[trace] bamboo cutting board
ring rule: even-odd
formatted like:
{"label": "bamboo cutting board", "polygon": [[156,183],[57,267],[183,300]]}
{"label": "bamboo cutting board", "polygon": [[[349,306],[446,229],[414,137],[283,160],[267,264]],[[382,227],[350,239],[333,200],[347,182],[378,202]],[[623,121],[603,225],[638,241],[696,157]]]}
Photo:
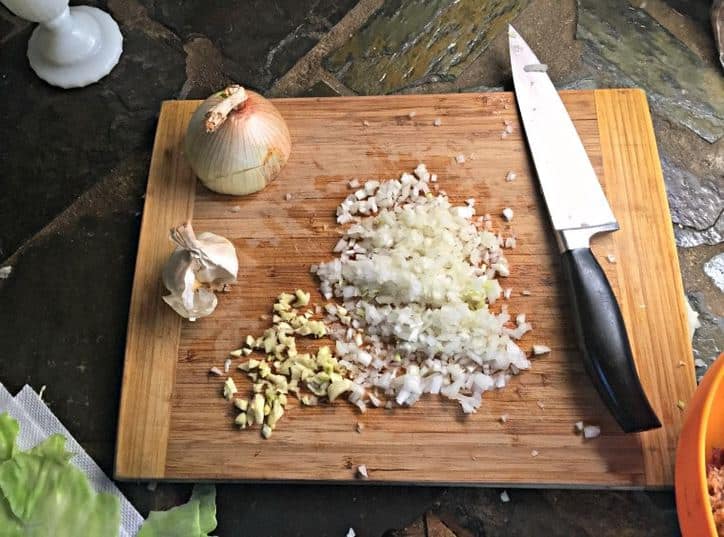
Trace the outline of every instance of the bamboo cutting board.
{"label": "bamboo cutting board", "polygon": [[[591,486],[671,486],[675,448],[683,417],[677,401],[688,402],[695,384],[682,287],[662,175],[645,96],[639,89],[563,92],[564,101],[583,140],[621,226],[621,231],[594,239],[594,249],[620,301],[644,387],[664,427],[644,434],[623,435],[604,408],[584,371],[574,340],[555,244],[527,154],[512,93],[276,100],[276,104],[288,123],[293,140],[293,155],[280,177],[264,191],[244,198],[214,195],[197,183],[181,151],[185,127],[198,101],[165,102],[161,110],[148,183],[130,312],[114,475],[119,479],[353,481],[357,465],[366,464],[371,482]],[[234,409],[221,396],[222,378],[207,375],[249,334],[259,335],[269,322],[261,319],[281,291],[317,288],[308,265],[329,259],[339,231],[334,219],[335,206],[349,193],[349,179],[388,179],[424,161],[454,202],[476,197],[478,213],[490,212],[498,229],[506,229],[499,212],[509,205],[516,213],[511,225],[518,238],[518,248],[506,252],[513,271],[502,285],[514,289],[509,305],[511,313],[525,312],[535,329],[522,340],[524,350],[539,342],[551,346],[551,354],[534,360],[532,369],[517,376],[505,390],[487,393],[477,414],[465,417],[454,402],[427,395],[413,408],[371,409],[364,415],[342,401],[313,408],[299,408],[293,400],[270,440],[263,440],[257,430],[238,431],[233,425]],[[162,301],[161,267],[172,249],[167,230],[192,217],[196,231],[213,231],[234,241],[240,262],[239,283],[220,298],[214,315],[192,323],[181,319]],[[575,421],[601,426],[601,437],[587,442],[573,432]],[[250,389],[234,364],[231,374],[242,390]],[[504,120],[512,121],[513,133],[503,137]],[[515,171],[517,180],[505,182],[507,171]],[[457,154],[466,155],[464,164],[454,161]],[[362,434],[355,431],[357,421],[365,425]],[[616,257],[616,264],[605,261],[608,253]]]}

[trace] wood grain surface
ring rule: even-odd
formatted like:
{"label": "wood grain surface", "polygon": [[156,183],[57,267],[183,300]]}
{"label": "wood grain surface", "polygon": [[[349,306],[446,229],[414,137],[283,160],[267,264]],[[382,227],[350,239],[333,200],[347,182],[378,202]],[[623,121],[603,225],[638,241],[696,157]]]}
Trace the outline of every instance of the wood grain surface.
{"label": "wood grain surface", "polygon": [[[166,102],[162,108],[152,162],[138,254],[129,323],[115,470],[118,479],[355,481],[355,466],[366,464],[370,483],[437,483],[627,487],[656,487],[672,485],[674,453],[682,416],[677,401],[688,401],[695,387],[691,349],[686,326],[683,293],[662,176],[645,95],[637,90],[597,90],[562,94],[622,228],[619,232],[596,237],[593,247],[619,298],[643,385],[665,427],[648,433],[624,435],[608,414],[587,377],[575,346],[555,243],[529,161],[512,93],[275,100],[294,139],[291,159],[278,179],[262,192],[244,198],[220,196],[195,183],[180,148],[186,124],[198,101]],[[207,375],[249,334],[260,334],[269,322],[262,320],[280,291],[317,288],[308,265],[329,259],[340,230],[334,220],[334,208],[348,193],[349,179],[389,179],[413,168],[424,161],[454,202],[476,197],[478,213],[490,212],[497,228],[516,232],[518,248],[506,252],[513,272],[502,284],[514,290],[508,305],[512,313],[525,312],[535,328],[521,342],[527,351],[534,342],[550,345],[552,353],[534,360],[532,369],[516,377],[506,389],[486,394],[477,415],[466,416],[450,401],[427,395],[413,408],[373,409],[364,414],[342,401],[313,408],[299,408],[294,399],[270,440],[263,440],[257,430],[238,431],[233,425],[234,409],[221,396],[222,378]],[[234,241],[240,261],[239,283],[220,297],[215,314],[195,322],[180,321],[161,299],[160,268],[171,247],[167,229],[184,221],[192,212],[195,230],[219,233]],[[573,432],[575,421],[602,426],[601,437],[587,441]],[[499,214],[504,207],[514,208],[515,218],[507,225]],[[243,392],[250,387],[234,368],[231,374]],[[514,133],[503,137],[504,120],[511,120]],[[504,181],[508,170],[518,174],[515,182]],[[362,434],[355,431],[357,421],[365,425]],[[459,165],[454,157],[460,153],[467,158]]]}

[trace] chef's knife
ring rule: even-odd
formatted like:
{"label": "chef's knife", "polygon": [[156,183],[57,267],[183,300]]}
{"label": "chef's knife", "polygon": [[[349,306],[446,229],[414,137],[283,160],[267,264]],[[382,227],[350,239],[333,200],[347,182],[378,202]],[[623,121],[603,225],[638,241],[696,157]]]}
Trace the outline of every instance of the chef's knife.
{"label": "chef's knife", "polygon": [[516,98],[532,157],[560,250],[562,266],[568,283],[577,338],[587,371],[603,400],[624,432],[638,432],[660,427],[660,422],[649,404],[636,371],[628,338],[620,310],[606,276],[590,250],[589,238],[598,233],[616,231],[619,227],[575,128],[543,65],[514,28],[509,26],[510,58]]}

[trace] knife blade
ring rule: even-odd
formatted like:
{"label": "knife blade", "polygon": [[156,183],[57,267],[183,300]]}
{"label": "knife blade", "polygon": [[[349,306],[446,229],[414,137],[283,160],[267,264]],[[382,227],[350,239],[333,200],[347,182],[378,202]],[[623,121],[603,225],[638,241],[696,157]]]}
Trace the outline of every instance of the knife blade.
{"label": "knife blade", "polygon": [[516,98],[526,137],[545,202],[561,253],[561,263],[568,287],[577,339],[588,374],[610,412],[625,432],[638,432],[660,427],[660,423],[647,398],[637,373],[621,312],[606,276],[590,250],[590,238],[597,233],[616,231],[619,226],[573,123],[552,82],[535,54],[515,29],[509,25],[510,59]]}

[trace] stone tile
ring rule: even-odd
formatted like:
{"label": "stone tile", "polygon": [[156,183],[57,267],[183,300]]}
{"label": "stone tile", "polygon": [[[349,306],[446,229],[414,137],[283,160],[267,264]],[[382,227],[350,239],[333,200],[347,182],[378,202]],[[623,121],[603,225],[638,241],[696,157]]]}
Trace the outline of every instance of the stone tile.
{"label": "stone tile", "polygon": [[[562,86],[580,78],[581,74],[581,65],[582,45],[576,38],[577,5],[575,0],[536,0],[528,5],[514,20],[514,25],[540,58],[549,66],[548,73],[556,86]],[[503,32],[496,40],[499,53],[495,63],[488,66],[487,71],[499,71],[505,73],[506,79],[510,77],[508,42],[507,33]],[[477,66],[477,60],[472,66]]]}
{"label": "stone tile", "polygon": [[228,76],[238,82],[264,91],[315,44],[325,32],[335,24],[350,9],[356,4],[355,0],[280,0],[271,4],[262,0],[235,3],[232,8],[226,0],[216,0],[194,3],[187,3],[181,8],[177,0],[139,0],[148,10],[149,16],[170,29],[184,41],[200,35],[209,39],[220,50],[222,55],[230,60]]}
{"label": "stone tile", "polygon": [[[576,20],[576,0],[538,0],[528,4],[512,22],[526,40],[549,65],[549,75],[558,87],[579,83],[581,44],[575,40]],[[509,62],[507,32],[501,32],[492,38],[489,45],[475,60],[468,63],[454,80],[422,82],[405,88],[400,93],[479,92],[512,90]]]}
{"label": "stone tile", "polygon": [[[695,358],[700,358],[708,364],[724,350],[724,295],[703,269],[711,259],[720,254],[722,250],[719,245],[688,248],[679,248],[678,253],[684,286],[687,297],[692,308],[699,313],[700,328],[695,331],[693,338],[693,345]],[[696,370],[699,377],[704,371],[700,368]]]}
{"label": "stone tile", "polygon": [[435,513],[427,513],[425,520],[428,532],[428,537],[475,537],[475,535],[467,529],[460,525],[456,517],[453,513],[442,511]]}
{"label": "stone tile", "polygon": [[[11,20],[2,16],[4,14],[0,13],[0,43],[1,43],[14,33],[16,27]],[[4,8],[0,6],[0,9],[4,10]]]}
{"label": "stone tile", "polygon": [[674,228],[676,242],[677,246],[684,247],[693,247],[703,245],[714,245],[721,244],[724,239],[724,217],[720,216],[715,223],[710,226],[701,229],[686,227],[678,223]]}
{"label": "stone tile", "polygon": [[429,537],[425,529],[426,525],[424,518],[425,514],[422,517],[418,518],[404,528],[387,532],[383,537]]}
{"label": "stone tile", "polygon": [[443,523],[438,516],[433,513],[427,513],[425,516],[425,526],[427,529],[427,533],[426,537],[467,537],[454,532]]}
{"label": "stone tile", "polygon": [[678,245],[688,247],[703,244],[715,244],[724,241],[724,222],[720,217],[724,203],[724,194],[722,181],[711,177],[698,176],[674,162],[664,154],[661,159],[666,185],[672,219],[676,223],[675,230]]}
{"label": "stone tile", "polygon": [[720,70],[705,63],[646,13],[623,0],[613,0],[606,2],[595,0],[579,0],[579,13],[577,37],[585,43],[584,60],[603,86],[639,86],[646,90],[651,104],[655,111],[671,120],[684,125],[711,143],[722,137],[724,101],[724,80]]}
{"label": "stone tile", "polygon": [[341,486],[274,484],[241,484],[217,486],[217,511],[221,514],[216,534],[225,536],[246,535],[255,536],[344,537],[351,526],[359,537],[380,537],[391,529],[405,527],[409,522],[428,510],[442,489],[434,487],[377,486]]}
{"label": "stone tile", "polygon": [[724,253],[721,253],[711,258],[704,264],[703,269],[705,274],[710,277],[710,278],[717,288],[724,292]]}
{"label": "stone tile", "polygon": [[336,91],[343,95],[355,95],[352,91],[320,66],[322,62],[329,52],[337,49],[349,40],[352,35],[382,6],[384,0],[359,0],[353,8],[349,10],[339,22],[333,27],[288,71],[274,83],[267,94],[273,97],[297,96],[320,80],[324,82]]}
{"label": "stone tile", "polygon": [[152,39],[171,43],[180,44],[181,40],[173,31],[157,21],[151,18],[146,7],[137,0],[108,0],[107,5],[107,9],[111,14],[125,29],[144,34],[147,37]]}
{"label": "stone tile", "polygon": [[341,94],[330,86],[329,84],[323,81],[319,81],[299,95],[301,97],[329,97],[340,96]]}
{"label": "stone tile", "polygon": [[145,180],[141,179],[149,164],[143,155],[137,153],[114,172],[110,173],[84,195],[20,252],[10,258],[13,270],[8,280],[0,280],[0,303],[13,307],[0,307],[0,348],[4,349],[4,357],[0,361],[0,380],[13,394],[27,382],[37,389],[47,384],[44,398],[61,421],[107,473],[111,473],[128,309]]}
{"label": "stone tile", "polygon": [[216,91],[234,82],[227,74],[228,60],[223,57],[212,41],[205,37],[194,37],[184,44],[184,50],[186,54],[186,79],[179,93],[179,98],[186,99],[204,99]]}
{"label": "stone tile", "polygon": [[324,66],[350,89],[361,94],[389,93],[420,84],[455,80],[489,45],[492,39],[499,35],[528,2],[523,0],[493,0],[484,3],[474,0],[388,0],[378,12],[343,46],[326,59]]}
{"label": "stone tile", "polygon": [[700,327],[695,331],[692,342],[695,359],[700,359],[704,361],[704,367],[697,367],[696,372],[698,381],[708,368],[724,349],[724,316],[720,313],[716,314],[710,306],[711,297],[702,291],[693,291],[686,294],[692,308],[699,313]]}
{"label": "stone tile", "polygon": [[10,39],[17,33],[29,27],[30,23],[16,16],[4,6],[0,4],[0,44],[1,44]]}
{"label": "stone tile", "polygon": [[[716,47],[713,36],[710,30],[711,26],[708,16],[704,21],[688,16],[667,3],[666,0],[628,0],[631,4],[645,11],[704,61],[715,67],[718,66]],[[698,2],[689,2],[693,5]]]}
{"label": "stone tile", "polygon": [[[709,28],[709,23],[710,19],[709,15],[712,3],[711,0],[664,0],[670,7],[685,16],[689,19],[698,23],[699,27],[703,30]],[[641,0],[642,2],[646,0]]]}
{"label": "stone tile", "polygon": [[111,74],[99,83],[81,89],[65,91],[51,87],[37,78],[28,66],[25,51],[29,30],[22,32],[0,47],[0,65],[11,72],[11,76],[0,77],[0,99],[3,103],[3,119],[0,123],[0,160],[3,164],[2,193],[0,197],[0,259],[7,257],[21,244],[40,229],[135,149],[150,153],[158,108],[163,99],[174,97],[184,80],[184,53],[181,46],[151,39],[146,35],[122,24],[125,51],[119,64]]}
{"label": "stone tile", "polygon": [[265,67],[269,70],[274,80],[288,71],[296,62],[300,57],[300,51],[308,52],[316,43],[321,35],[320,32],[308,29],[296,30],[284,39],[267,54],[267,59]]}
{"label": "stone tile", "polygon": [[667,189],[677,243],[681,246],[689,247],[704,244],[718,244],[724,237],[724,219],[720,215],[724,202],[724,186],[721,181],[724,171],[724,140],[711,144],[702,139],[687,128],[654,112],[653,121]]}
{"label": "stone tile", "polygon": [[440,509],[455,513],[455,519],[473,535],[483,535],[487,537],[524,537],[535,535],[550,537],[613,537],[645,535],[649,537],[670,537],[679,533],[673,497],[671,493],[530,490],[522,489],[508,490],[511,501],[503,504],[499,499],[500,490],[451,488],[440,499]]}

